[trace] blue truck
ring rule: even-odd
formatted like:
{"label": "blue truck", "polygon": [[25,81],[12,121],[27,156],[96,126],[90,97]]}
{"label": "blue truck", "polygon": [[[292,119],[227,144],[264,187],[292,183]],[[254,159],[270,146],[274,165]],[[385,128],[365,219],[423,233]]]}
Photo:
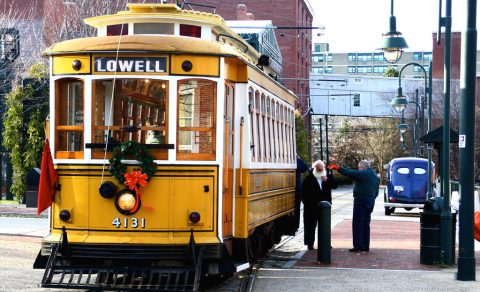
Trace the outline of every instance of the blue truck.
{"label": "blue truck", "polygon": [[[428,167],[428,160],[423,158],[409,157],[405,157],[401,158],[396,158],[390,161],[387,170],[387,187],[384,193],[384,197],[385,215],[391,215],[395,210],[395,208],[403,208],[408,211],[412,210],[414,208],[423,208],[424,205],[427,199]],[[432,163],[432,178],[435,171],[433,161]]]}

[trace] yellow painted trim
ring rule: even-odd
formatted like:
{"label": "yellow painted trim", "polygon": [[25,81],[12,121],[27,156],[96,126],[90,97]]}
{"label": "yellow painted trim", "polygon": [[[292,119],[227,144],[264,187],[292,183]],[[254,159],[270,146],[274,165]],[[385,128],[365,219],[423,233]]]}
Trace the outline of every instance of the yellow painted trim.
{"label": "yellow painted trim", "polygon": [[186,10],[182,10],[173,4],[126,4],[130,11],[121,11],[116,14],[110,15],[104,15],[85,19],[84,22],[96,28],[111,24],[116,24],[126,22],[131,19],[138,19],[151,18],[155,22],[164,21],[165,18],[186,19],[190,21],[197,21],[214,25],[225,25],[223,18],[216,14],[209,13],[198,11]]}
{"label": "yellow painted trim", "polygon": [[[90,55],[71,55],[67,56],[54,56],[52,61],[53,69],[53,75],[66,74],[90,74],[91,70]],[[73,69],[72,64],[74,60],[79,60],[81,63],[81,67],[78,71]]]}
{"label": "yellow painted trim", "polygon": [[240,83],[244,83],[248,82],[247,68],[247,64],[238,59],[230,58],[225,58],[225,79],[231,81]]}
{"label": "yellow painted trim", "polygon": [[[124,215],[119,213],[114,204],[114,198],[104,198],[100,196],[98,188],[102,180],[102,169],[107,169],[109,165],[69,165],[57,164],[56,168],[59,178],[58,182],[61,186],[61,190],[56,193],[54,202],[51,209],[51,237],[60,234],[63,225],[67,228],[70,242],[109,243],[181,244],[187,244],[190,237],[190,230],[194,229],[196,242],[203,243],[219,243],[218,234],[218,167],[210,165],[186,166],[158,165],[155,173],[142,193],[142,205],[137,213],[130,215]],[[196,225],[188,221],[188,214],[193,211],[199,212],[201,216],[200,222]],[[71,214],[71,220],[63,223],[59,218],[60,210],[69,210]],[[102,181],[111,181],[117,185],[119,190],[124,188],[106,171]],[[126,170],[129,171],[138,166],[132,165]],[[118,225],[113,224],[115,219],[119,217]],[[190,191],[185,193],[185,187]]]}
{"label": "yellow painted trim", "polygon": [[54,44],[42,54],[47,55],[53,55],[72,54],[80,52],[92,52],[96,53],[105,52],[116,52],[118,48],[121,53],[126,51],[131,53],[135,52],[140,53],[147,53],[158,52],[180,54],[211,55],[233,57],[241,57],[240,53],[228,45],[216,42],[194,38],[162,35],[125,35],[123,36],[110,36],[83,38],[69,40]]}
{"label": "yellow painted trim", "polygon": [[[180,55],[171,55],[171,65],[170,74],[175,75],[186,75],[193,76],[197,75],[204,76],[211,76],[218,77],[220,73],[219,70],[219,57],[211,56]],[[192,64],[192,70],[187,72],[183,70],[182,65],[183,61],[190,61]]]}
{"label": "yellow painted trim", "polygon": [[240,173],[239,169],[236,169],[237,182],[235,200],[235,225],[234,236],[237,238],[248,238],[253,228],[270,221],[290,213],[294,212],[295,173],[295,169],[245,169],[242,171],[243,181],[243,193],[240,195],[238,183]]}

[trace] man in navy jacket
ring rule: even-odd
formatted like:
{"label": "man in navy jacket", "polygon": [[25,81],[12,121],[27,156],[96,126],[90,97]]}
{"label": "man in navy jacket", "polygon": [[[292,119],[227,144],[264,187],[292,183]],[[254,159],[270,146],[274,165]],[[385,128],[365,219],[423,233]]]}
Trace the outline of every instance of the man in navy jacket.
{"label": "man in navy jacket", "polygon": [[348,250],[351,252],[368,252],[370,243],[370,228],[371,214],[373,211],[375,200],[378,195],[380,181],[375,172],[370,168],[370,164],[367,160],[363,160],[358,163],[358,170],[349,169],[335,165],[330,165],[329,170],[336,170],[340,173],[350,178],[355,181],[355,186],[353,192],[354,201],[352,226],[353,240],[353,248]]}

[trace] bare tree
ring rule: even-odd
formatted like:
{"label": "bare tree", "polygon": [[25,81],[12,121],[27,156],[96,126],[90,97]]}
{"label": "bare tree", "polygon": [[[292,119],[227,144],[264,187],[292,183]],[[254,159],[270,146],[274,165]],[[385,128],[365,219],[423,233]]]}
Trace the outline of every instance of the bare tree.
{"label": "bare tree", "polygon": [[57,0],[46,0],[46,6],[51,7],[51,9],[46,10],[44,20],[45,24],[45,36],[49,43],[53,43],[69,39],[84,37],[91,37],[96,35],[96,29],[84,23],[84,19],[91,17],[118,13],[116,12],[127,10],[126,4],[131,3],[144,3],[149,1],[115,0],[73,0],[65,2],[60,6]]}
{"label": "bare tree", "polygon": [[[0,70],[2,73],[1,79],[6,80],[2,85],[9,87],[11,82],[23,77],[32,65],[41,61],[41,53],[44,48],[42,36],[42,23],[35,8],[37,3],[41,0],[32,0],[22,3],[27,5],[19,5],[13,1],[0,1],[0,25],[2,41],[2,54],[0,62]],[[18,57],[12,58],[12,54],[16,53],[18,49]]]}

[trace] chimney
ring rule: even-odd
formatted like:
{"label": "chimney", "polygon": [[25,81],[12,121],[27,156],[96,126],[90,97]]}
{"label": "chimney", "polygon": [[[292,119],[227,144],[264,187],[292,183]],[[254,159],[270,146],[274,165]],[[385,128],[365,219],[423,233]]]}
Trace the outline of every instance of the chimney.
{"label": "chimney", "polygon": [[238,4],[237,7],[237,20],[247,20],[247,8],[245,4]]}

